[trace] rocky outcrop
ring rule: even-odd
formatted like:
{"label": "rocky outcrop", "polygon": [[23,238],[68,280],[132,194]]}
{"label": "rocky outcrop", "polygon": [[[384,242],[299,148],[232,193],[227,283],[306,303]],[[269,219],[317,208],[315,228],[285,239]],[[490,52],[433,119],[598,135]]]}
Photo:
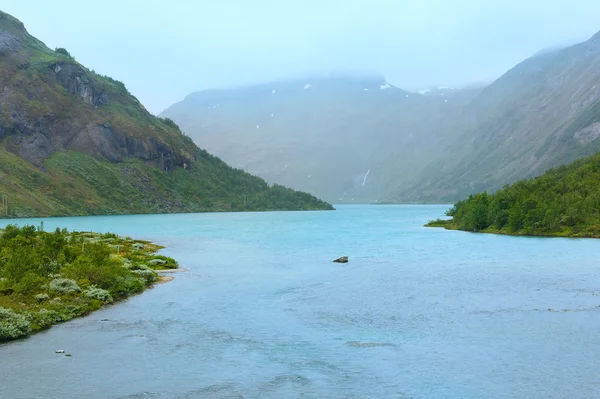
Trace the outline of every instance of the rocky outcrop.
{"label": "rocky outcrop", "polygon": [[100,106],[106,104],[108,100],[107,94],[99,88],[90,75],[90,73],[80,66],[73,63],[61,62],[50,65],[50,69],[54,72],[57,83],[64,87],[67,91],[80,97],[87,104],[95,106]]}
{"label": "rocky outcrop", "polygon": [[333,262],[338,263],[348,263],[348,257],[346,256],[344,256],[334,260]]}
{"label": "rocky outcrop", "polygon": [[20,45],[19,39],[13,34],[7,31],[0,31],[0,53],[7,51],[14,51],[18,49]]}
{"label": "rocky outcrop", "polygon": [[596,122],[578,131],[574,134],[574,138],[581,144],[586,144],[592,142],[600,136],[600,122]]}

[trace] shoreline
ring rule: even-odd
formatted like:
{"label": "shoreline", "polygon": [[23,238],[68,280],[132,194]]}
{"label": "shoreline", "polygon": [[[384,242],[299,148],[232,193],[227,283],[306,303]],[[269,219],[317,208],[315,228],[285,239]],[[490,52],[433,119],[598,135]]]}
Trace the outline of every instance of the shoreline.
{"label": "shoreline", "polygon": [[[0,343],[23,339],[62,323],[81,317],[124,301],[158,285],[172,281],[175,277],[167,274],[184,271],[173,258],[157,253],[165,247],[145,240],[138,240],[109,233],[79,232],[58,229],[52,232],[45,232],[42,226],[8,226],[0,231],[0,244],[7,249],[7,260],[29,270],[26,274],[11,273],[11,269],[6,269],[0,281]],[[55,269],[38,271],[30,266],[45,260],[50,247],[59,261],[51,259],[56,264]],[[24,248],[31,252],[28,260],[22,260],[19,254]]]}
{"label": "shoreline", "polygon": [[595,235],[590,233],[574,233],[570,232],[558,233],[546,233],[542,232],[538,233],[509,232],[490,228],[478,231],[470,231],[459,229],[456,225],[452,223],[452,220],[435,220],[427,223],[422,227],[433,228],[441,228],[452,231],[460,231],[468,233],[501,235],[505,236],[539,238],[560,238],[583,239],[600,239],[600,234]]}
{"label": "shoreline", "polygon": [[156,285],[160,285],[173,281],[175,278],[175,276],[168,275],[170,274],[186,272],[188,271],[188,269],[182,268],[177,268],[177,269],[155,270],[159,277],[159,280],[154,284]]}

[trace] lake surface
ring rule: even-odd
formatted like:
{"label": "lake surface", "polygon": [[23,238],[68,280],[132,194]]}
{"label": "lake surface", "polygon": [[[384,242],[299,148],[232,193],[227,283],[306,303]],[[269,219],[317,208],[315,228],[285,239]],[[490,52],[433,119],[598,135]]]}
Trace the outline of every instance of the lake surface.
{"label": "lake surface", "polygon": [[[162,253],[175,257],[188,272],[176,274],[175,280],[89,316],[59,325],[25,340],[0,345],[0,398],[479,398],[597,398],[600,391],[600,240],[550,239],[474,234],[421,227],[426,221],[442,216],[447,206],[417,206],[341,206],[333,212],[155,215],[44,219],[46,231],[57,227],[115,233],[151,240],[166,246]],[[335,264],[330,261],[345,254],[351,259],[349,264]],[[54,354],[55,349],[65,349],[72,357]],[[41,218],[18,222],[38,224]]]}

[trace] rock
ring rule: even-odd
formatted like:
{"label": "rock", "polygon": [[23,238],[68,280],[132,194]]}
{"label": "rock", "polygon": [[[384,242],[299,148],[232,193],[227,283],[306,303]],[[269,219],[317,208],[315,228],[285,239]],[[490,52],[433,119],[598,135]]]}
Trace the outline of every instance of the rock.
{"label": "rock", "polygon": [[348,263],[348,257],[346,256],[342,256],[344,257],[341,257],[333,261],[333,262],[338,263]]}
{"label": "rock", "polygon": [[55,353],[60,354],[66,353],[65,352],[65,350],[56,350]]}
{"label": "rock", "polygon": [[131,246],[137,250],[145,249],[144,248],[144,244],[140,243],[135,243]]}
{"label": "rock", "polygon": [[152,264],[153,265],[162,265],[166,264],[166,261],[162,259],[151,259],[148,263]]}

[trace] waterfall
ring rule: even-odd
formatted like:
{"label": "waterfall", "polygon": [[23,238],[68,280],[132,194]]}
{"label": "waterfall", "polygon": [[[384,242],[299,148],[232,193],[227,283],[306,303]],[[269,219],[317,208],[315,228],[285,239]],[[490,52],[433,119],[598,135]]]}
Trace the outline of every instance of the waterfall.
{"label": "waterfall", "polygon": [[366,173],[363,179],[362,186],[364,187],[366,182],[371,170],[369,169]]}

